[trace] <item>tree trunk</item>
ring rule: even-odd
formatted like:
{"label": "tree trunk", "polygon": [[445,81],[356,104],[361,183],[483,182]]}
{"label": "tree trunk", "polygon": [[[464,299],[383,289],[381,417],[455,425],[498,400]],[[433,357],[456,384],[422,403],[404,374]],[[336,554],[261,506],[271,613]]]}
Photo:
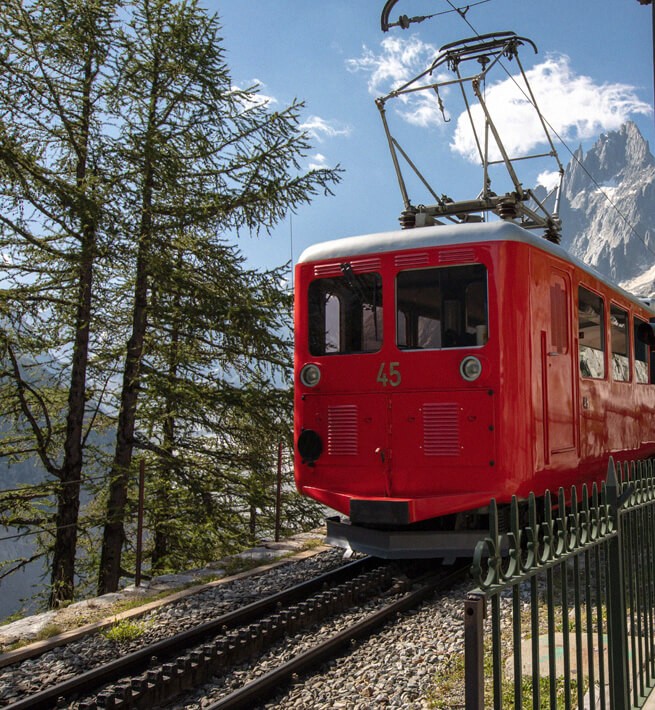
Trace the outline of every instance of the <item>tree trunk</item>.
{"label": "tree trunk", "polygon": [[160,563],[167,556],[169,551],[168,546],[169,539],[166,531],[155,528],[153,535],[153,549],[151,557],[152,574],[160,570]]}
{"label": "tree trunk", "polygon": [[249,525],[250,539],[253,544],[256,538],[257,524],[257,509],[256,505],[251,503],[250,506],[249,521]]}
{"label": "tree trunk", "polygon": [[93,79],[93,50],[90,49],[87,56],[82,104],[80,139],[76,176],[78,214],[81,226],[81,251],[78,276],[77,305],[66,427],[66,433],[57,499],[56,528],[51,575],[50,609],[73,599],[75,579],[75,567],[83,458],[83,434],[86,400],[86,385],[89,349],[89,339],[92,304],[93,269],[95,256],[96,224],[87,193],[87,164],[91,103],[90,98]]}
{"label": "tree trunk", "polygon": [[83,430],[86,398],[85,394],[89,339],[89,324],[91,312],[92,270],[93,256],[92,252],[93,236],[89,233],[80,269],[79,298],[76,321],[76,329],[68,403],[68,409],[64,455],[57,498],[56,528],[51,577],[50,608],[58,607],[62,602],[73,600],[79,510],[83,456]]}
{"label": "tree trunk", "polygon": [[125,539],[124,522],[128,491],[129,472],[134,446],[134,437],[143,352],[147,323],[149,265],[152,234],[153,170],[147,162],[145,169],[142,218],[137,258],[132,334],[128,342],[121,395],[121,401],[118,420],[115,453],[110,475],[109,492],[99,571],[98,591],[100,595],[118,590],[121,573],[121,560],[123,544]]}
{"label": "tree trunk", "polygon": [[[162,427],[162,449],[168,458],[164,460],[164,466],[171,466],[173,462],[173,455],[176,439],[176,425],[175,414],[176,404],[174,394],[177,376],[179,339],[179,319],[180,307],[178,294],[175,294],[175,301],[174,308],[176,316],[173,322],[169,345],[167,378],[168,384],[164,400],[164,417]],[[161,561],[169,554],[169,534],[166,527],[166,519],[162,521],[160,517],[166,509],[167,488],[167,477],[162,475],[162,481],[157,487],[157,503],[155,507],[157,518],[154,522],[154,545],[151,559],[153,570],[157,570]],[[179,267],[182,261],[179,256],[177,262]]]}
{"label": "tree trunk", "polygon": [[128,490],[130,464],[132,459],[142,356],[147,320],[147,276],[146,260],[141,251],[146,249],[142,244],[139,250],[135,294],[132,334],[128,344],[121,396],[121,403],[118,420],[115,453],[110,476],[106,521],[104,529],[99,574],[98,592],[100,595],[118,590],[121,571],[122,548],[125,538],[124,521]]}

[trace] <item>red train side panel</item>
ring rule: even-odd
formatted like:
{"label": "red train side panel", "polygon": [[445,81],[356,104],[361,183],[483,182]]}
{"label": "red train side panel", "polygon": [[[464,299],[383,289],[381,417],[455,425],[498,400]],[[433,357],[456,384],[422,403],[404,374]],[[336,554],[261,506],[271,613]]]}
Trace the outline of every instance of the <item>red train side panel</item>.
{"label": "red train side panel", "polygon": [[329,242],[306,250],[296,268],[296,399],[295,403],[296,481],[299,490],[364,525],[401,526],[485,507],[493,496],[500,502],[586,481],[601,475],[609,454],[637,456],[655,453],[655,387],[650,384],[648,350],[632,334],[654,314],[626,293],[614,289],[557,247],[508,222],[432,227]]}

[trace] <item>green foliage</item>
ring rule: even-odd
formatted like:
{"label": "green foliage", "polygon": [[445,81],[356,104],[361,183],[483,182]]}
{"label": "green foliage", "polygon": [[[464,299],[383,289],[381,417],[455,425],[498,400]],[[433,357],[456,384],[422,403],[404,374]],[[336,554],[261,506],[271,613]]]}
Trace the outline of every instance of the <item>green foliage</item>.
{"label": "green foliage", "polygon": [[1,620],[0,621],[0,626],[4,626],[24,618],[26,614],[24,610],[19,610]]}
{"label": "green foliage", "polygon": [[[114,566],[105,584],[117,585],[116,573],[134,568],[134,533],[137,468],[132,454],[146,459],[146,556],[151,569],[160,571],[200,564],[240,549],[273,530],[277,444],[288,438],[291,426],[291,295],[285,287],[287,266],[264,271],[249,268],[234,242],[241,232],[265,234],[290,212],[324,193],[338,180],[338,171],[301,168],[310,146],[300,127],[301,102],[272,112],[255,88],[234,88],[221,44],[219,23],[193,0],[6,0],[0,13],[0,249],[4,257],[0,303],[0,459],[31,462],[43,472],[37,486],[6,493],[0,500],[0,522],[38,533],[42,553],[52,554],[52,605],[72,598],[75,575],[83,572],[82,588],[95,570]],[[285,465],[283,531],[317,523],[319,509],[289,492],[293,488],[288,461]],[[104,525],[102,556],[96,553]]]}
{"label": "green foliage", "polygon": [[[567,706],[566,698],[567,688],[570,693],[570,697],[574,703],[577,696],[578,683],[576,678],[560,676],[554,679],[556,703],[554,710],[564,710]],[[550,701],[550,677],[539,677],[539,707],[548,710],[552,708]],[[522,699],[523,707],[532,707],[534,691],[534,685],[531,676],[523,676],[521,686]],[[512,707],[515,703],[514,682],[504,681],[502,690],[503,706]]]}
{"label": "green foliage", "polygon": [[115,622],[109,629],[101,632],[108,640],[118,644],[131,642],[143,636],[147,629],[146,623],[142,621],[136,621],[126,619]]}

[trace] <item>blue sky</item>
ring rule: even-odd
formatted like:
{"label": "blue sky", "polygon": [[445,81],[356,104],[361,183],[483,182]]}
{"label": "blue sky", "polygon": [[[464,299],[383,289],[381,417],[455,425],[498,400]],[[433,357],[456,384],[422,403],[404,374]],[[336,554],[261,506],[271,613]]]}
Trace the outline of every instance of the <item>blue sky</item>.
{"label": "blue sky", "polygon": [[[307,165],[341,166],[345,171],[333,197],[320,197],[275,229],[271,235],[252,239],[243,235],[239,245],[256,266],[268,267],[296,259],[307,245],[333,238],[395,229],[403,206],[375,99],[428,66],[442,45],[477,34],[511,30],[534,41],[539,52],[523,46],[519,54],[542,112],[566,143],[554,142],[564,166],[578,145],[588,148],[601,133],[618,128],[626,119],[635,121],[653,149],[655,134],[653,118],[653,57],[650,6],[643,6],[636,0],[522,0],[491,0],[470,6],[465,19],[453,11],[403,29],[396,27],[384,34],[379,27],[384,0],[204,0],[208,11],[218,13],[233,82],[242,88],[256,81],[272,109],[284,107],[296,97],[306,103],[302,121],[312,137],[313,150],[307,157]],[[439,193],[462,199],[476,196],[481,184],[481,171],[468,157],[467,138],[458,121],[463,108],[454,92],[443,91],[444,114],[435,105],[387,103],[387,112],[392,129]],[[503,73],[490,75],[487,90],[500,98],[493,118],[514,150],[544,151],[533,134],[534,114],[522,115],[502,92],[509,82]],[[451,10],[449,0],[399,0],[390,12],[390,21]],[[521,178],[528,187],[554,168],[552,160],[542,164],[521,164]],[[413,203],[428,202],[418,194],[409,193]]]}

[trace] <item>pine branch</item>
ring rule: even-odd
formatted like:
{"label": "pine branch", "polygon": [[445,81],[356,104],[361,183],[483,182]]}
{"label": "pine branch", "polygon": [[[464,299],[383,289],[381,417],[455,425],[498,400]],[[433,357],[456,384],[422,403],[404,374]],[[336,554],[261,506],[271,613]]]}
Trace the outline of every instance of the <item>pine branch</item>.
{"label": "pine branch", "polygon": [[[48,450],[52,437],[52,427],[48,412],[48,407],[38,391],[22,378],[19,363],[8,339],[3,333],[2,338],[6,350],[10,358],[12,367],[11,374],[16,385],[16,392],[21,410],[27,420],[37,442],[37,453],[46,470],[55,477],[60,477],[60,471],[49,458]],[[45,420],[45,435],[32,410],[28,400],[28,393],[38,402],[42,416]]]}

